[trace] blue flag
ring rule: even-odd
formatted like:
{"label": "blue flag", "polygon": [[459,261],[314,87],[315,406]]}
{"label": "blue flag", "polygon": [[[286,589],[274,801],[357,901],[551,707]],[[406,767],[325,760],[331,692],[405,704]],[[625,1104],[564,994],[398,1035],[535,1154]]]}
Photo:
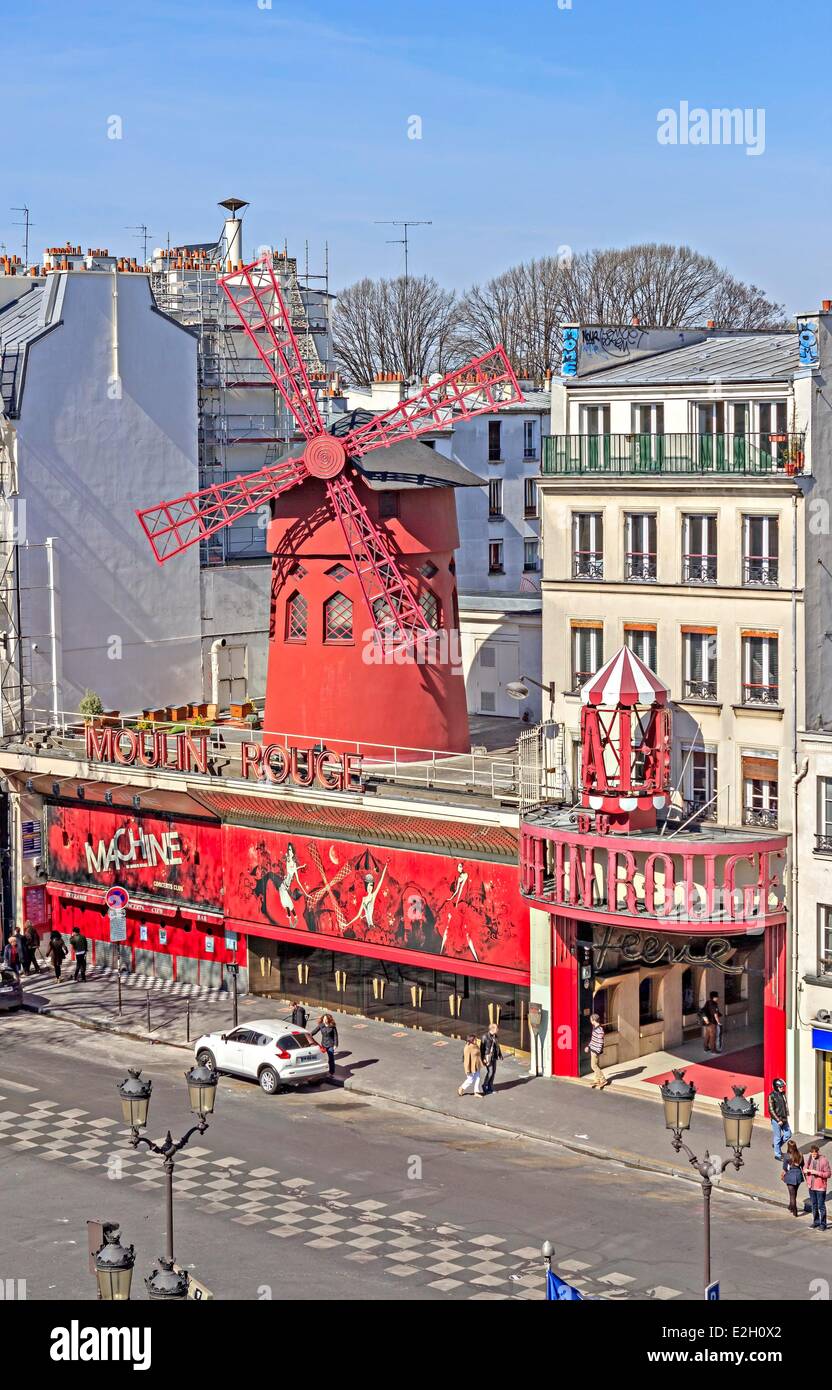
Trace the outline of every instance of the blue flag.
{"label": "blue flag", "polygon": [[561,1279],[551,1269],[547,1270],[547,1282],[546,1297],[548,1301],[583,1301],[583,1296],[578,1290]]}

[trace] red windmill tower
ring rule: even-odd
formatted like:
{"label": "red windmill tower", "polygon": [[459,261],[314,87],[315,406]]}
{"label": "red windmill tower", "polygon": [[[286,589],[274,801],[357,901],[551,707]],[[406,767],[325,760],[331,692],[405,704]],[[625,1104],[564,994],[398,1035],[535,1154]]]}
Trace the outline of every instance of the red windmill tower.
{"label": "red windmill tower", "polygon": [[670,780],[671,724],[668,687],[628,648],[622,648],[581,688],[581,806],[594,811],[609,832],[622,834],[656,826],[657,812],[668,804]]}
{"label": "red windmill tower", "polygon": [[406,746],[412,749],[469,750],[465,689],[455,642],[458,615],[453,553],[459,541],[453,487],[467,471],[418,443],[420,435],[524,399],[502,346],[435,381],[386,412],[329,433],[321,417],[269,254],[219,280],[233,309],[269,373],[303,441],[278,462],[248,475],[137,512],[160,564],[266,504],[272,509],[266,538],[272,561],[270,644],[264,722],[267,731],[327,742]]}

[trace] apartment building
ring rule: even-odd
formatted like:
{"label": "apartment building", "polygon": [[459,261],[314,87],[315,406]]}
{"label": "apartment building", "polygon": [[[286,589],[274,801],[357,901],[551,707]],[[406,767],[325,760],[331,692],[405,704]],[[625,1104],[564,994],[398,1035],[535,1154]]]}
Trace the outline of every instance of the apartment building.
{"label": "apartment building", "polygon": [[[627,646],[669,683],[673,705],[673,782],[677,811],[732,826],[790,829],[789,786],[797,723],[804,701],[803,667],[806,502],[811,396],[795,333],[723,333],[708,329],[676,335],[650,332],[635,325],[608,338],[612,351],[582,353],[582,369],[552,386],[552,433],[545,442],[540,486],[543,517],[543,631],[544,673],[557,682],[565,771],[573,787],[580,781],[578,727],[581,686],[619,646]],[[598,330],[580,330],[594,346]]]}

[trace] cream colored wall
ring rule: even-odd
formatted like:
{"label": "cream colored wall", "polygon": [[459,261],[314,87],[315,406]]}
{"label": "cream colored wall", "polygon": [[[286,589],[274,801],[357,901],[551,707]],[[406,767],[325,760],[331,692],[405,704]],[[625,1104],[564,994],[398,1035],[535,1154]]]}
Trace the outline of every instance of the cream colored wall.
{"label": "cream colored wall", "polygon": [[796,846],[797,876],[796,988],[797,1005],[789,1055],[792,1090],[802,1132],[812,1132],[816,1122],[817,1054],[811,1046],[812,1022],[819,1009],[832,1010],[832,976],[828,977],[828,984],[812,984],[805,976],[819,976],[819,906],[832,904],[832,853],[816,853],[816,835],[819,829],[819,778],[832,778],[832,734],[804,734],[800,743],[799,760],[808,759],[807,774],[798,786],[797,842]]}
{"label": "cream colored wall", "polygon": [[[628,478],[544,479],[540,487],[545,563],[543,582],[543,676],[563,692],[571,685],[571,621],[595,621],[603,624],[605,660],[624,644],[625,625],[657,624],[657,672],[670,687],[674,703],[674,778],[681,772],[681,746],[700,740],[717,750],[720,793],[718,819],[722,824],[741,825],[741,759],[744,752],[777,753],[780,773],[780,828],[789,829],[791,808],[786,791],[791,770],[792,730],[792,547],[794,518],[793,487],[787,480],[673,479],[669,477],[640,483]],[[771,709],[742,707],[742,629],[768,629],[778,633],[781,706]],[[747,514],[776,515],[779,520],[780,589],[742,588],[742,517]],[[717,626],[718,705],[682,699],[683,651],[681,628],[686,625]],[[697,586],[682,584],[682,524],[685,513],[714,512],[718,519],[718,585]],[[657,582],[637,583],[624,581],[624,514],[645,511],[657,513]],[[603,513],[605,580],[600,582],[572,580],[572,514],[579,511]],[[579,728],[580,698],[560,692],[555,716],[575,739]],[[798,651],[802,644],[802,595],[798,592]],[[802,497],[797,505],[798,535],[802,535]],[[798,562],[798,591],[804,579]],[[798,710],[802,705],[802,686],[798,689]]]}

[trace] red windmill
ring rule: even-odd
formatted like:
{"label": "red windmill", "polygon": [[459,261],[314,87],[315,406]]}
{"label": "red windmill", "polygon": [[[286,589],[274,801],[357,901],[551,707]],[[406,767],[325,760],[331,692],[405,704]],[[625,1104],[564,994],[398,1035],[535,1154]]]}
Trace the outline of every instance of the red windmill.
{"label": "red windmill", "polygon": [[[420,435],[440,430],[457,418],[467,419],[524,400],[502,346],[449,373],[381,415],[367,417],[347,430],[326,431],[269,255],[219,280],[233,309],[263,363],[304,441],[272,466],[136,512],[160,564],[266,504],[272,508],[266,543],[273,556],[269,662],[264,723],[267,731],[328,742],[357,742],[464,751],[469,747],[464,681],[451,637],[458,624],[453,552],[458,543],[453,486],[473,480],[466,470],[417,442]],[[366,611],[369,625],[364,641],[354,630],[355,603]],[[385,449],[375,468],[366,455]],[[279,496],[287,499],[279,514],[272,505]],[[431,658],[419,661],[420,643]]]}

